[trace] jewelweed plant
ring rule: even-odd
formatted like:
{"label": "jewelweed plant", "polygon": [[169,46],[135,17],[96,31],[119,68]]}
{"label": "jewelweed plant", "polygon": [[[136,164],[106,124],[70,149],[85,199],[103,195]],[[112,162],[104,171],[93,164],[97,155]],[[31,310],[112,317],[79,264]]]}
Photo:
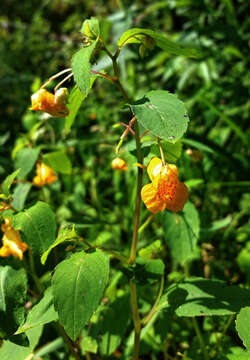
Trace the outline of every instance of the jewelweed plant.
{"label": "jewelweed plant", "polygon": [[[182,153],[182,139],[187,130],[190,119],[184,103],[174,94],[165,89],[151,89],[149,83],[148,91],[138,99],[131,97],[120,75],[120,56],[129,45],[137,46],[141,58],[157,47],[172,56],[180,55],[196,59],[202,57],[202,52],[196,48],[184,47],[168,39],[166,35],[149,29],[131,28],[123,33],[114,50],[103,38],[98,19],[92,18],[84,21],[81,29],[82,47],[73,55],[71,67],[61,71],[54,75],[32,94],[30,110],[44,112],[43,118],[31,127],[27,136],[16,145],[14,154],[16,170],[3,181],[1,188],[1,214],[2,246],[0,250],[0,335],[3,341],[0,351],[0,359],[100,359],[109,358],[132,359],[192,359],[184,348],[173,354],[170,329],[178,317],[197,334],[199,359],[225,359],[222,348],[223,337],[232,322],[235,313],[239,313],[236,324],[238,332],[246,347],[250,351],[249,323],[250,311],[250,289],[227,284],[222,281],[205,277],[189,277],[189,261],[194,258],[199,231],[199,215],[194,205],[188,200],[189,184],[184,183],[185,175],[176,164]],[[114,185],[107,182],[106,187],[112,191],[122,187],[127,203],[127,210],[118,197],[102,206],[94,178],[72,172],[71,151],[66,152],[64,144],[69,141],[68,148],[74,145],[67,138],[77,119],[78,111],[86,98],[95,96],[94,82],[108,81],[115,88],[121,103],[120,112],[127,121],[113,122],[114,129],[125,127],[118,138],[113,138],[113,145],[108,147],[114,158],[109,170],[114,172]],[[91,211],[78,205],[76,200],[72,201],[80,213],[76,223],[61,221],[70,218],[59,199],[53,210],[50,204],[50,196],[47,186],[55,189],[59,192],[80,176],[80,182],[89,183],[90,194],[96,206],[100,226],[108,230],[100,236],[92,230],[95,225]],[[228,316],[223,332],[208,343],[200,327],[200,318],[208,319],[212,316]],[[111,74],[95,64],[103,52],[113,67]],[[156,218],[155,237],[151,242],[144,241],[144,233]],[[166,271],[172,262],[174,269],[180,264],[184,266],[185,278],[176,271],[172,273],[172,279],[166,276]],[[112,233],[116,220],[112,217],[111,206],[118,208],[118,219],[124,223]],[[164,232],[170,253],[168,255],[157,236],[159,229]],[[57,143],[50,121],[58,121],[61,136]],[[126,175],[131,177],[131,188],[125,189],[123,179]],[[42,335],[49,329],[51,342],[46,343]],[[87,163],[97,170],[103,166],[101,159],[94,164]],[[64,347],[68,349],[59,357],[52,352]],[[76,192],[80,198],[83,191],[78,181]],[[240,359],[248,359],[250,354],[243,350]],[[202,154],[198,151],[190,154],[198,159]],[[89,218],[87,231],[83,219]],[[55,207],[60,208],[55,218]],[[64,184],[60,188],[60,175]],[[43,142],[40,138],[51,139]],[[204,247],[204,257],[208,255]],[[56,83],[54,91],[50,88]],[[25,202],[29,198],[29,207]],[[12,184],[16,184],[14,192]]]}

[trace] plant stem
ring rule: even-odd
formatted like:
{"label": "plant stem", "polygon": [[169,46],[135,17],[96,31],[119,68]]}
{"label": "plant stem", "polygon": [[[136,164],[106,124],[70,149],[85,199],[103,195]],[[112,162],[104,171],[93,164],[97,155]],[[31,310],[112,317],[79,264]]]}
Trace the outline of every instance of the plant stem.
{"label": "plant stem", "polygon": [[[134,264],[136,259],[136,255],[138,238],[138,234],[140,218],[141,193],[142,183],[142,179],[143,169],[140,167],[138,167],[137,188],[136,199],[136,203],[134,217],[134,224],[132,240],[130,252],[129,263]],[[141,328],[141,323],[138,310],[137,298],[136,289],[136,285],[132,279],[130,281],[130,291],[131,303],[134,326],[135,335],[134,336],[134,341],[133,360],[138,360]],[[103,46],[103,48],[111,59],[113,64],[114,76],[113,81],[117,86],[122,94],[125,102],[129,103],[129,98],[119,79],[119,70],[117,61],[120,51],[119,47],[116,52],[113,56],[109,51],[104,45],[102,40],[100,40]],[[136,146],[137,158],[137,162],[143,165],[143,156],[141,148],[139,129],[138,122],[136,118],[134,121],[134,127]]]}
{"label": "plant stem", "polygon": [[63,327],[58,323],[57,322],[57,326],[63,338],[75,360],[81,360],[81,359],[75,346],[76,346],[70,339],[66,333]]}
{"label": "plant stem", "polygon": [[132,279],[130,281],[130,292],[131,304],[132,312],[134,327],[134,343],[133,356],[133,360],[138,360],[139,352],[140,337],[141,329],[141,323],[139,314],[138,310],[137,297],[136,289],[136,285]]}
{"label": "plant stem", "polygon": [[209,357],[204,340],[201,333],[199,326],[196,319],[194,318],[192,318],[193,325],[197,336],[202,350],[204,356],[204,360],[209,360]]}
{"label": "plant stem", "polygon": [[138,234],[140,234],[150,223],[154,215],[155,214],[151,214],[146,220],[140,227],[138,231]]}
{"label": "plant stem", "polygon": [[44,288],[40,281],[40,280],[37,275],[35,269],[35,267],[34,260],[32,251],[29,247],[28,255],[29,253],[29,258],[30,272],[36,287],[40,295],[41,294],[42,294],[44,290]]}
{"label": "plant stem", "polygon": [[157,307],[161,298],[164,287],[164,274],[161,279],[160,287],[158,295],[152,308],[149,313],[145,318],[143,321],[143,326],[145,326],[151,319],[154,315],[157,310]]}
{"label": "plant stem", "polygon": [[[130,253],[129,263],[134,264],[136,259],[136,254],[138,239],[138,234],[140,218],[141,193],[143,169],[140,167],[138,167],[137,191],[136,196],[136,204],[134,218],[134,228],[133,232],[132,243]],[[139,133],[139,129],[137,120],[135,120],[134,125],[136,144],[137,156],[137,160],[142,166],[143,164],[143,158],[141,148]]]}

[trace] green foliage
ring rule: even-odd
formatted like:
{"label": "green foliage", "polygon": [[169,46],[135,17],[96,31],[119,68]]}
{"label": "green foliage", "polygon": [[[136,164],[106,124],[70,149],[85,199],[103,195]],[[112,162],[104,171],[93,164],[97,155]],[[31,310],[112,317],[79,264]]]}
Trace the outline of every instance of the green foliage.
{"label": "green foliage", "polygon": [[56,228],[55,218],[54,214],[50,208],[45,202],[39,202],[28,209],[21,212],[14,217],[12,225],[15,229],[20,230],[22,234],[22,238],[35,253],[42,255],[55,240],[55,236]]}
{"label": "green foliage", "polygon": [[167,52],[172,55],[181,55],[191,57],[197,57],[201,55],[196,49],[188,48],[184,48],[179,45],[175,42],[168,39],[165,34],[158,33],[152,30],[136,28],[132,28],[124,33],[121,37],[118,42],[118,46],[121,48],[127,44],[134,43],[139,43],[143,44],[147,48],[152,48],[156,45],[163,50]]}
{"label": "green foliage", "polygon": [[31,329],[39,327],[39,328],[43,325],[58,320],[58,314],[55,312],[54,307],[53,300],[52,289],[50,286],[45,292],[43,298],[30,310],[26,319],[24,323],[19,326],[19,327],[15,333],[15,334],[19,334],[25,332],[26,332]]}
{"label": "green foliage", "polygon": [[56,151],[47,154],[43,156],[43,161],[50,167],[55,171],[64,174],[70,174],[72,170],[71,161],[63,151]]}
{"label": "green foliage", "polygon": [[168,246],[169,246],[174,263],[174,267],[178,264],[184,265],[186,261],[191,259],[194,255],[199,236],[200,224],[199,215],[193,204],[187,202],[182,212],[175,216],[169,212],[164,213],[164,220],[165,238]]}
{"label": "green foliage", "polygon": [[52,279],[52,284],[54,296],[55,308],[58,313],[60,322],[62,323],[67,333],[71,339],[75,340],[96,309],[99,303],[108,280],[109,268],[108,258],[100,250],[92,253],[79,252],[74,254],[68,259],[63,261],[57,266]]}
{"label": "green foliage", "polygon": [[2,184],[2,191],[5,196],[8,196],[10,193],[10,188],[14,180],[20,171],[20,169],[15,170],[12,174],[8,175]]}
{"label": "green foliage", "polygon": [[[51,360],[84,357],[127,360],[131,358],[156,359],[178,357],[189,360],[237,360],[249,358],[249,292],[250,278],[249,237],[250,233],[249,208],[249,133],[248,5],[247,1],[177,1],[143,2],[136,0],[133,4],[110,1],[103,2],[51,1],[42,0],[36,8],[30,1],[11,0],[2,10],[0,18],[0,103],[0,154],[1,200],[13,208],[4,211],[5,204],[0,205],[1,234],[0,261],[5,298],[6,311],[0,311],[5,321],[0,321],[6,338],[0,345],[0,358],[23,360],[30,358]],[[176,163],[180,180],[189,187],[189,200],[183,211],[175,215],[167,211],[153,215],[143,205],[138,220],[140,228],[135,263],[130,255],[136,236],[135,208],[140,199],[137,184],[138,166],[143,168],[142,186],[149,182],[145,168],[152,157],[161,155],[157,137],[161,139],[160,143],[166,162]],[[69,115],[65,118],[54,118],[41,112],[30,111],[30,96],[52,77],[46,88],[52,93],[57,85],[67,87],[70,94],[68,100]],[[31,186],[37,160],[43,160],[57,172],[57,180],[49,186]],[[16,234],[2,224],[8,218],[12,218],[11,224],[30,248],[23,254],[23,261],[6,253],[8,240],[16,240]],[[123,104],[130,104],[138,119],[143,160],[138,154],[138,138],[135,142],[136,122],[127,127],[134,114]],[[113,171],[110,163],[117,155],[125,160],[129,169],[125,172]],[[135,330],[138,340],[139,322],[141,326],[139,354],[136,358]],[[72,64],[73,77],[64,82],[68,72],[59,73]],[[62,337],[64,330],[74,339],[71,346]],[[110,280],[108,284],[108,258],[103,254],[110,254]],[[126,128],[129,132],[121,141],[118,150],[119,139]],[[14,169],[21,169],[18,175],[13,174]]]}
{"label": "green foliage", "polygon": [[186,131],[187,129],[189,119],[187,113],[187,111],[183,103],[178,99],[176,95],[168,93],[167,91],[159,90],[155,90],[146,94],[144,98],[131,105],[133,111],[141,125],[146,129],[151,131],[153,135],[154,135],[167,141],[174,143],[180,139]]}
{"label": "green foliage", "polygon": [[16,169],[20,169],[20,170],[17,175],[18,179],[22,179],[26,177],[33,168],[35,163],[36,162],[39,155],[40,150],[38,149],[31,149],[26,148],[19,150],[16,155],[14,164]]}
{"label": "green foliage", "polygon": [[74,55],[72,59],[72,70],[74,75],[74,79],[77,85],[82,92],[85,97],[87,96],[89,91],[91,88],[91,76],[90,71],[91,69],[90,60],[94,50],[97,44],[98,40],[95,40],[93,43],[88,46],[84,47],[81,49],[75,54]]}
{"label": "green foliage", "polygon": [[236,324],[236,328],[240,338],[242,339],[243,343],[249,352],[250,350],[250,307],[248,306],[249,307],[242,308],[238,315],[237,314]]}
{"label": "green foliage", "polygon": [[177,316],[186,316],[190,317],[199,316],[228,315],[234,313],[239,312],[241,308],[247,305],[249,301],[250,290],[234,286],[227,286],[224,282],[217,280],[211,280],[200,278],[189,278],[185,282],[172,285],[168,288],[161,301],[160,308],[163,308],[170,305],[172,311],[173,309]]}
{"label": "green foliage", "polygon": [[29,340],[29,346],[27,347],[22,346],[12,343],[14,342],[9,341],[5,341],[3,345],[1,346],[0,351],[0,355],[2,360],[9,360],[11,355],[15,360],[23,360],[30,356],[33,352],[34,349],[38,343],[42,332],[42,327],[37,327],[26,332]]}
{"label": "green foliage", "polygon": [[[14,334],[19,325],[23,324],[25,313],[24,306],[26,298],[27,284],[27,280],[25,272],[23,269],[15,270],[8,266],[1,266],[0,269],[0,330],[0,336],[3,338],[9,337]],[[10,339],[14,342],[19,343],[18,338],[13,337]]]}

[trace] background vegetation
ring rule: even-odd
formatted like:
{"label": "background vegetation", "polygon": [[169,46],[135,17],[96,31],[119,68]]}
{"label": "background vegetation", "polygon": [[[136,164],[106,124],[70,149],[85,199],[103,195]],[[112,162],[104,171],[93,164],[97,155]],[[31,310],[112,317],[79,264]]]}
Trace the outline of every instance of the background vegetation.
{"label": "background vegetation", "polygon": [[[110,167],[122,128],[112,126],[122,121],[128,122],[127,111],[120,111],[121,98],[115,87],[104,81],[96,80],[92,92],[84,102],[70,133],[65,133],[64,119],[52,119],[46,122],[46,116],[29,111],[31,93],[35,92],[44,81],[54,74],[70,65],[72,54],[81,47],[82,39],[79,30],[84,19],[95,16],[101,20],[103,38],[115,43],[122,33],[131,26],[163,31],[173,40],[202,49],[202,57],[197,60],[171,56],[156,48],[141,59],[137,47],[133,45],[123,51],[120,63],[123,84],[132,98],[141,98],[149,89],[164,89],[178,94],[187,107],[191,121],[183,145],[182,155],[178,163],[181,177],[189,187],[191,201],[195,207],[192,221],[196,223],[197,246],[186,257],[181,255],[181,242],[177,239],[175,244],[166,244],[170,220],[165,213],[157,215],[140,238],[139,247],[143,248],[153,243],[164,258],[168,285],[188,275],[219,279],[243,287],[250,287],[250,219],[249,142],[250,138],[249,117],[250,106],[249,95],[249,3],[243,0],[215,0],[121,1],[88,1],[70,0],[32,1],[4,0],[0,6],[0,120],[0,182],[19,165],[18,153],[30,144],[42,145],[42,152],[59,149],[64,149],[71,160],[72,173],[59,174],[59,181],[41,191],[34,188],[28,190],[23,202],[17,205],[20,211],[24,206],[30,206],[39,199],[48,202],[55,212],[58,224],[76,224],[77,232],[89,242],[128,254],[131,236],[134,198],[135,159],[129,149],[131,137],[127,139],[122,154],[130,169],[125,173],[114,172]],[[166,337],[161,332],[161,320],[155,331],[143,339],[141,353],[147,359],[193,359],[202,359],[194,323],[175,317]],[[235,330],[234,318],[225,316],[199,319],[199,324],[206,344],[212,349],[215,343],[219,344],[212,355],[214,359],[246,359],[242,343]],[[124,275],[118,270],[106,296],[111,300],[115,300],[116,292],[123,291]],[[141,284],[140,292],[142,309],[146,309],[153,300]],[[46,355],[43,359],[66,359],[63,349],[59,347]],[[109,62],[103,53],[103,57],[95,58],[94,69],[100,70],[104,67],[109,71]],[[105,352],[103,342],[102,356],[126,359],[122,346],[112,355]],[[56,338],[52,329],[42,336],[41,344],[46,344]],[[45,269],[37,260],[38,274],[46,277],[46,271],[53,269],[52,261]],[[43,127],[33,130],[37,122],[43,122]],[[143,208],[142,219],[146,219],[149,213]],[[34,168],[26,179],[31,180],[35,172]],[[119,264],[113,260],[114,268],[119,269]],[[153,294],[158,289],[152,287]],[[7,261],[0,259],[2,265]],[[57,254],[60,259],[60,249]]]}

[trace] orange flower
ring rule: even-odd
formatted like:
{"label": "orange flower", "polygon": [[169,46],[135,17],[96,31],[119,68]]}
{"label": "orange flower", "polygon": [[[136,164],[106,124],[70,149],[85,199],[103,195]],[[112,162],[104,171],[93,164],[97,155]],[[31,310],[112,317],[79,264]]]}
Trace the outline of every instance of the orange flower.
{"label": "orange flower", "polygon": [[118,157],[117,156],[114,160],[113,158],[112,164],[112,168],[116,170],[126,171],[128,168],[128,167],[125,161],[122,159]]}
{"label": "orange flower", "polygon": [[52,169],[48,166],[42,162],[43,163],[37,163],[36,166],[36,175],[33,179],[33,183],[37,186],[41,187],[47,184],[50,184],[56,181],[57,177],[54,173]]}
{"label": "orange flower", "polygon": [[182,210],[188,197],[188,190],[185,184],[179,181],[178,176],[178,170],[176,166],[172,164],[167,164],[164,166],[160,158],[154,157],[149,163],[147,167],[147,171],[152,183],[146,185],[142,188],[141,195],[142,199],[146,206],[149,211],[153,213],[157,213],[160,211],[164,211],[166,208],[171,211],[175,213]]}
{"label": "orange flower", "polygon": [[63,87],[57,91],[55,95],[51,93],[44,89],[39,90],[31,96],[31,110],[40,111],[46,112],[55,117],[65,117],[69,114],[69,110],[66,106],[66,92]]}
{"label": "orange flower", "polygon": [[5,218],[5,224],[1,224],[1,229],[4,233],[4,235],[2,239],[3,245],[0,249],[0,256],[2,257],[6,257],[12,255],[19,258],[21,261],[23,258],[23,252],[24,252],[28,249],[28,245],[22,241],[20,236],[19,231],[18,231],[11,227],[11,218],[7,218],[6,220]]}

